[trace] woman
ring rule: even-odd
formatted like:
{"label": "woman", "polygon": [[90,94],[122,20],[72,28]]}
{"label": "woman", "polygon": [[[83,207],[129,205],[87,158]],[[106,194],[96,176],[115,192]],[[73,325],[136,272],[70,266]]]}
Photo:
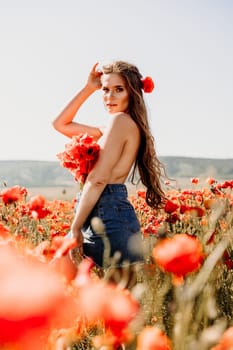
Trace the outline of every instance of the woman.
{"label": "woman", "polygon": [[[138,69],[134,65],[121,61],[117,61],[102,67],[101,71],[97,70],[98,62],[94,65],[90,73],[86,84],[54,121],[53,125],[56,130],[69,137],[83,133],[93,136],[100,146],[100,153],[96,163],[86,180],[76,208],[76,213],[71,228],[72,234],[77,240],[79,253],[92,258],[97,266],[103,267],[103,258],[104,248],[103,241],[99,234],[95,232],[92,223],[92,218],[99,217],[103,222],[106,234],[110,242],[111,250],[111,258],[117,251],[122,254],[117,265],[122,266],[126,260],[132,263],[142,260],[142,251],[131,248],[129,243],[133,243],[133,238],[137,239],[140,228],[134,209],[127,199],[127,191],[125,183],[132,168],[131,178],[132,182],[137,171],[142,183],[146,188],[146,200],[149,206],[156,207],[162,202],[164,195],[160,182],[162,165],[156,156],[152,135],[149,128],[146,108],[143,97],[143,87],[146,91],[145,83]],[[73,121],[81,105],[98,89],[102,89],[104,106],[111,117],[106,128],[84,125]]]}

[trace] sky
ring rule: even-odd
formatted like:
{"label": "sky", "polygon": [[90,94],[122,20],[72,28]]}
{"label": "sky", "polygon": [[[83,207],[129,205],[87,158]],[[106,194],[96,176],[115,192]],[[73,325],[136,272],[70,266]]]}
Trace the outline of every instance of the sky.
{"label": "sky", "polygon": [[[95,62],[105,63],[114,60],[125,60],[136,65],[144,77],[150,75],[153,79],[157,88],[150,94],[145,94],[152,134],[155,137],[157,156],[176,156],[208,158],[233,158],[233,0],[227,0],[51,0],[0,0],[0,160],[42,160],[55,161],[69,139],[53,129],[52,121],[73,97],[84,85],[90,70]],[[102,125],[109,118],[104,109],[99,90],[82,106],[76,119],[91,125]]]}

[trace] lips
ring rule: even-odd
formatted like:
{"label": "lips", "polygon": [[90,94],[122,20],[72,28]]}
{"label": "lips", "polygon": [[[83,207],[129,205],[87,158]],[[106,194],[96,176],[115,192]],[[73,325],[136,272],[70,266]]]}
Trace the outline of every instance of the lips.
{"label": "lips", "polygon": [[114,107],[118,105],[116,104],[109,104],[109,103],[105,105],[108,107]]}

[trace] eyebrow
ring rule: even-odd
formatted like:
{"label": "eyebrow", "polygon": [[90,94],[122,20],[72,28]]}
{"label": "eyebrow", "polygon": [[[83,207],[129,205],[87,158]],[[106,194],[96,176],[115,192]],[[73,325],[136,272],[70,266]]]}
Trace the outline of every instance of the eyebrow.
{"label": "eyebrow", "polygon": [[[126,86],[124,84],[120,85],[119,84],[117,85],[112,86],[115,88],[124,87]],[[106,87],[108,85],[103,85],[103,87]]]}

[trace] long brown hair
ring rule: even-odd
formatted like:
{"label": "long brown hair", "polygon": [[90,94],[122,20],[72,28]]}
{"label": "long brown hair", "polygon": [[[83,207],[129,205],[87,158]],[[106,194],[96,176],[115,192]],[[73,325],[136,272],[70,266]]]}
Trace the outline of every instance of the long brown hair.
{"label": "long brown hair", "polygon": [[125,80],[127,89],[129,93],[129,108],[128,106],[129,114],[138,126],[140,130],[141,140],[136,160],[134,166],[131,178],[131,182],[134,182],[136,171],[138,170],[141,182],[146,188],[146,201],[149,206],[154,207],[158,207],[162,202],[165,197],[164,191],[162,190],[161,181],[162,172],[165,172],[163,164],[159,160],[156,154],[154,140],[150,130],[147,111],[144,100],[142,90],[142,76],[137,67],[127,62],[121,61],[116,61],[106,65],[104,65],[102,69],[104,74],[117,73]]}

